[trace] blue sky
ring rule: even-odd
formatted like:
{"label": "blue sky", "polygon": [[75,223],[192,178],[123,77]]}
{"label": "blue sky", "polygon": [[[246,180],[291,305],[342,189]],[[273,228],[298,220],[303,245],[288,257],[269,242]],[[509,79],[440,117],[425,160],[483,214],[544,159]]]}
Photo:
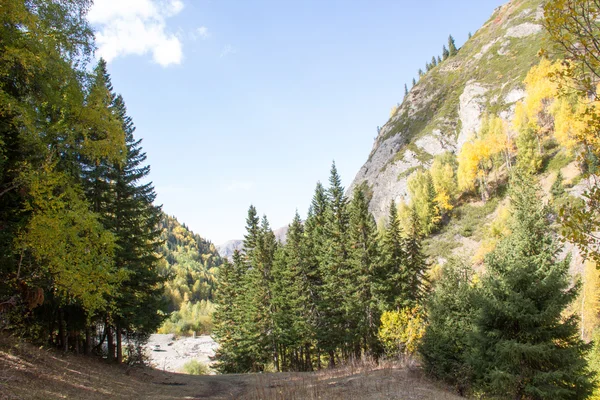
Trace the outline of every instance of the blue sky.
{"label": "blue sky", "polygon": [[96,28],[99,54],[107,59],[115,90],[123,95],[152,168],[151,177],[165,212],[175,216],[195,232],[217,244],[243,236],[247,209],[253,203],[275,229],[290,222],[296,209],[305,216],[317,181],[327,182],[332,159],[336,162],[344,184],[349,185],[371,150],[377,126],[385,124],[392,106],[402,100],[405,87],[433,55],[439,55],[450,33],[461,44],[485,22],[502,0],[453,1],[311,0],[96,0],[89,17]]}

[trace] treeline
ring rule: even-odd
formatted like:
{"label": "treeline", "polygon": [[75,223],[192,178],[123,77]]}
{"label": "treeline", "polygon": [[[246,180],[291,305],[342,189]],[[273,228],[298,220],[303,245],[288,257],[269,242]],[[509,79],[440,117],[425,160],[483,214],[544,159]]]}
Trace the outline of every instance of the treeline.
{"label": "treeline", "polygon": [[379,338],[380,320],[383,313],[415,308],[421,303],[427,288],[425,273],[427,266],[421,250],[421,238],[418,218],[414,214],[410,228],[402,232],[396,213],[395,204],[391,204],[389,221],[383,233],[379,234],[374,220],[368,209],[369,197],[367,187],[357,187],[350,201],[346,196],[334,164],[327,190],[318,182],[305,223],[297,214],[290,225],[285,246],[277,243],[266,217],[260,220],[253,205],[248,212],[243,252],[235,252],[232,263],[224,262],[219,272],[216,299],[218,307],[214,317],[214,335],[219,343],[216,368],[222,372],[262,371],[271,368],[277,371],[308,371],[328,365],[332,367],[340,362],[367,354],[377,357],[383,354],[384,349]]}
{"label": "treeline", "polygon": [[149,166],[122,97],[114,91],[104,60],[100,60],[93,70],[88,67],[94,46],[93,35],[85,16],[91,1],[6,0],[0,8],[0,205],[0,263],[3,278],[0,284],[0,315],[2,328],[67,350],[105,353],[109,359],[123,360],[123,335],[133,357],[133,347],[162,323],[163,284],[165,279],[158,272],[158,258],[160,208],[153,205],[155,194],[152,184],[146,182]]}

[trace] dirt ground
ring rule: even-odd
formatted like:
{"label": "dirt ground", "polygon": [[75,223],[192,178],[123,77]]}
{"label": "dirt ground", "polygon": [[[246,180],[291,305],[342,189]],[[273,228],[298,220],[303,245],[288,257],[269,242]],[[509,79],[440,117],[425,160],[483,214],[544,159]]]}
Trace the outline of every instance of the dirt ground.
{"label": "dirt ground", "polygon": [[349,365],[343,368],[312,373],[252,374],[228,375],[194,376],[147,368],[133,368],[108,364],[102,360],[36,347],[0,333],[0,399],[84,399],[88,400],[125,399],[152,399],[165,400],[169,399],[254,400],[308,400],[315,399],[371,400],[396,399],[455,400],[460,399],[443,387],[424,378],[418,369],[392,364],[365,364]]}

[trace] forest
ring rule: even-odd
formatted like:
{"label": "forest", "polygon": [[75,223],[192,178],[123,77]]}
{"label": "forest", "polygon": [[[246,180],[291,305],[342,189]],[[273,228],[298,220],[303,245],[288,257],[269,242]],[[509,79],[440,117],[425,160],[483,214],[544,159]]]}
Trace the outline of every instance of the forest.
{"label": "forest", "polygon": [[[229,261],[221,258],[212,243],[193,232],[158,207],[146,156],[122,96],[113,86],[106,61],[94,59],[94,34],[86,18],[92,0],[5,0],[0,8],[0,264],[0,330],[62,351],[102,356],[110,362],[144,363],[142,347],[151,333],[211,333],[219,344],[214,367],[220,373],[311,371],[336,367],[359,359],[415,359],[426,374],[468,397],[525,399],[599,399],[600,329],[597,263],[600,259],[598,228],[600,133],[600,3],[581,0],[553,0],[544,5],[543,26],[550,38],[523,82],[526,95],[516,104],[511,124],[492,110],[484,115],[481,126],[457,152],[446,152],[407,172],[409,200],[391,201],[387,217],[376,221],[370,210],[372,188],[362,183],[347,194],[334,162],[327,187],[318,182],[305,221],[296,211],[284,244],[277,241],[266,216],[249,206],[243,248]],[[432,257],[431,239],[445,230],[472,203],[503,204],[489,226],[484,244],[474,259],[447,254],[443,263]],[[590,272],[584,283],[570,272],[570,255],[561,254],[566,243],[580,251]],[[566,162],[575,162],[586,187],[581,196],[573,196],[561,172]],[[451,35],[442,57],[433,57],[420,78],[442,67],[460,53]],[[540,173],[554,167],[559,167],[547,195],[540,183]]]}

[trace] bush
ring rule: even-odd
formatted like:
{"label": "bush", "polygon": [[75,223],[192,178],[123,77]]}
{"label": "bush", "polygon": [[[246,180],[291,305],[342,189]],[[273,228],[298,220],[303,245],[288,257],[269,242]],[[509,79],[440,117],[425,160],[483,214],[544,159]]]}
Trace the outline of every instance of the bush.
{"label": "bush", "polygon": [[192,360],[188,362],[182,367],[182,372],[187,374],[194,375],[208,375],[209,373],[209,369],[206,365],[202,363],[197,360]]}
{"label": "bush", "polygon": [[419,308],[405,308],[399,311],[388,311],[384,312],[381,318],[381,324],[378,335],[381,342],[388,356],[411,355],[415,353],[425,330],[425,324],[423,316]]}

